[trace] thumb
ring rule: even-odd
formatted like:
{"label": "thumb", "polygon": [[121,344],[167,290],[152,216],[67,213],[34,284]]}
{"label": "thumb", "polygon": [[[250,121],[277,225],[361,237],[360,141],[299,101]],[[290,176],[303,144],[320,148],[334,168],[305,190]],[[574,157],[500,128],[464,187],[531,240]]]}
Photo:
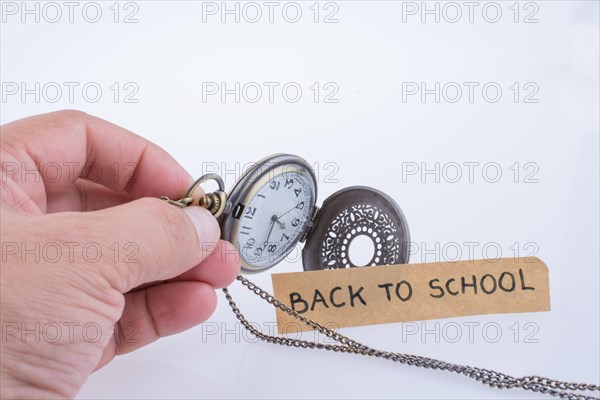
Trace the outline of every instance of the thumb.
{"label": "thumb", "polygon": [[173,278],[197,265],[215,250],[220,236],[219,226],[215,218],[205,208],[192,206],[181,209],[156,198],[143,198],[114,207],[94,212],[88,214],[92,221],[88,222],[92,234],[103,241],[119,248],[122,252],[111,252],[110,257],[97,264],[101,273],[114,288],[124,293],[144,283]]}

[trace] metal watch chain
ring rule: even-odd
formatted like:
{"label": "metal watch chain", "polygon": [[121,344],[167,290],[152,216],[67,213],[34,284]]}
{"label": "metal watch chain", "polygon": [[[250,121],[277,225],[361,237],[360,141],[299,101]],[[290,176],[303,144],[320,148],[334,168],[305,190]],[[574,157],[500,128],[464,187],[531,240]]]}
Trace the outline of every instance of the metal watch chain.
{"label": "metal watch chain", "polygon": [[[494,388],[503,389],[518,388],[570,400],[599,400],[600,398],[578,393],[572,391],[600,391],[600,386],[596,385],[567,382],[555,380],[538,376],[528,376],[517,378],[498,372],[486,369],[450,363],[426,357],[383,351],[372,348],[349,338],[312,320],[301,315],[243,276],[239,275],[237,279],[242,285],[265,301],[324,335],[334,340],[340,344],[331,344],[295,339],[279,336],[266,335],[254,327],[245,317],[233,299],[227,287],[222,289],[230,307],[242,326],[260,340],[285,346],[312,349],[322,349],[330,351],[354,354],[379,358],[422,368],[452,372],[466,376]],[[164,196],[160,198],[171,204],[181,207],[186,207],[192,205],[194,201],[192,194],[198,187],[202,183],[212,179],[217,181],[220,189],[212,193],[208,193],[200,197],[198,205],[208,209],[216,218],[224,212],[226,205],[226,197],[222,181],[217,174],[207,174],[198,179],[190,188],[182,199],[176,201]]]}
{"label": "metal watch chain", "polygon": [[596,385],[564,382],[536,376],[529,376],[517,378],[501,373],[485,369],[455,364],[420,356],[377,350],[353,340],[299,314],[247,279],[240,275],[236,279],[251,291],[270,304],[339,343],[338,345],[321,343],[264,334],[249,323],[237,306],[227,288],[222,289],[229,304],[235,315],[242,325],[255,336],[261,340],[285,346],[318,349],[355,354],[380,358],[400,363],[429,369],[453,372],[467,376],[491,387],[500,389],[507,388],[519,388],[571,400],[597,400],[598,398],[568,391],[599,391],[600,387]]}

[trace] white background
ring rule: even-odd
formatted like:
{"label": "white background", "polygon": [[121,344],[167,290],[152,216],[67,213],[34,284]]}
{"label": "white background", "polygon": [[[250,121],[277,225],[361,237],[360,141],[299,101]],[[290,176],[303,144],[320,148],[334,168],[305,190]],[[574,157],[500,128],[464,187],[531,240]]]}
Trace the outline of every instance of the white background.
{"label": "white background", "polygon": [[[530,5],[520,4],[516,23],[513,2],[497,2],[503,13],[497,23],[487,22],[482,13],[485,2],[477,3],[471,24],[466,6],[459,2],[463,16],[454,24],[455,10],[438,3],[441,14],[439,24],[433,15],[407,14],[410,4],[388,1],[339,1],[332,5],[319,4],[319,22],[315,23],[312,2],[301,2],[302,17],[296,24],[283,19],[281,2],[269,23],[268,8],[259,2],[264,16],[255,24],[234,16],[204,15],[202,2],[151,1],[117,5],[120,11],[117,23],[111,2],[98,2],[103,13],[97,23],[86,22],[80,2],[70,24],[67,7],[58,2],[63,18],[52,24],[56,11],[40,6],[40,22],[31,14],[22,23],[19,2],[17,15],[4,12],[1,34],[2,123],[30,115],[66,108],[80,109],[124,126],[165,148],[196,177],[217,164],[222,175],[275,152],[295,153],[316,164],[321,200],[347,185],[369,185],[385,191],[398,202],[408,219],[413,240],[419,247],[411,262],[432,261],[456,254],[442,251],[457,242],[469,259],[467,242],[476,242],[474,257],[480,259],[486,242],[500,247],[503,256],[512,257],[517,247],[523,256],[533,249],[549,265],[552,312],[468,317],[415,324],[395,324],[343,329],[343,333],[381,349],[399,351],[498,370],[512,375],[537,374],[570,381],[599,382],[599,9],[597,1],[538,1]],[[541,398],[521,390],[495,391],[460,376],[347,355],[285,348],[248,340],[221,296],[218,308],[208,323],[117,359],[93,375],[80,392],[80,398]],[[258,103],[210,96],[203,102],[203,82],[249,83],[280,82],[272,104],[265,89]],[[433,95],[403,97],[403,82],[426,82],[428,88],[452,82],[479,82],[471,103],[465,85],[462,98],[454,104],[446,100],[456,94],[450,91],[436,103]],[[55,104],[55,92],[42,93],[38,103],[34,96],[6,95],[11,82],[33,88],[36,82],[79,82],[72,103],[66,90]],[[244,312],[265,331],[275,319],[273,310],[236,284],[231,290]],[[329,81],[337,85],[336,103],[315,102],[310,87],[316,81],[322,86]],[[252,279],[270,291],[270,272],[301,271],[301,260],[292,260]],[[110,86],[118,81],[123,96],[125,83],[137,84],[136,103],[115,102]],[[304,90],[298,103],[287,102],[281,95],[281,86],[294,81]],[[495,104],[482,98],[481,87],[493,81],[502,88],[502,97]],[[401,176],[410,166],[434,168],[436,161],[447,174]],[[81,95],[83,84],[95,82],[104,90],[95,104]],[[480,162],[470,183],[466,166],[456,184],[450,165]],[[411,328],[435,330],[438,321],[439,344],[433,334],[402,336]],[[481,174],[487,162],[500,167],[503,176],[494,184],[495,168]],[[454,336],[452,321],[463,329],[457,344],[444,339]],[[523,97],[537,86],[536,103],[525,103]],[[485,324],[501,328],[501,337],[494,344],[495,330],[482,331]],[[517,103],[510,88],[516,81],[521,89]],[[134,10],[137,23],[123,23],[123,18]],[[467,323],[478,323],[470,344]],[[322,22],[334,8],[337,23]],[[235,173],[225,175],[228,188],[234,183]],[[537,23],[524,23],[525,17],[533,12]],[[494,19],[494,10],[487,6],[487,19]],[[510,167],[519,162],[519,177]]]}

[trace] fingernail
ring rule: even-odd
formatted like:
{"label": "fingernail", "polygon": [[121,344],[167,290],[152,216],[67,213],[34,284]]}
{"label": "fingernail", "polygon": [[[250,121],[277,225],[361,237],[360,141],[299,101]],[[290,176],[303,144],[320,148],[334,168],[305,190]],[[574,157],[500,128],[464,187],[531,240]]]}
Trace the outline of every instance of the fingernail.
{"label": "fingernail", "polygon": [[217,221],[209,211],[201,207],[192,206],[190,207],[185,207],[183,210],[188,216],[194,225],[196,230],[202,251],[207,255],[211,253],[214,249],[220,236],[220,229]]}

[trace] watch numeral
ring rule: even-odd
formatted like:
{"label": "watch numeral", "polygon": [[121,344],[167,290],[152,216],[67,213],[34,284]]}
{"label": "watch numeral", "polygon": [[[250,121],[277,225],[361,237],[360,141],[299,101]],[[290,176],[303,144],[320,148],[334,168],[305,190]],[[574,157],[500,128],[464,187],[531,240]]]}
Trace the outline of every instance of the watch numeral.
{"label": "watch numeral", "polygon": [[258,247],[254,250],[254,255],[256,256],[260,256],[262,254],[263,250],[262,248]]}
{"label": "watch numeral", "polygon": [[256,207],[249,207],[246,209],[245,218],[252,219],[256,212]]}
{"label": "watch numeral", "polygon": [[281,181],[271,181],[270,184],[270,188],[273,190],[279,190]]}
{"label": "watch numeral", "polygon": [[276,251],[276,245],[269,245],[267,249],[268,249],[268,252],[272,253]]}
{"label": "watch numeral", "polygon": [[300,224],[300,220],[297,218],[292,221],[292,226],[296,227],[297,226]]}
{"label": "watch numeral", "polygon": [[240,229],[240,234],[247,235],[248,235],[250,230],[251,230],[251,227],[246,226],[242,226],[241,231]]}
{"label": "watch numeral", "polygon": [[296,197],[300,197],[299,196],[301,192],[301,189],[294,189],[294,193],[296,194]]}
{"label": "watch numeral", "polygon": [[289,188],[291,189],[293,187],[294,183],[293,179],[289,178],[286,178],[286,180],[284,186],[285,188]]}
{"label": "watch numeral", "polygon": [[249,248],[253,247],[255,243],[255,239],[253,238],[252,238],[248,239],[248,240],[244,246],[244,248]]}
{"label": "watch numeral", "polygon": [[290,239],[290,237],[288,235],[284,234],[282,234],[282,236],[280,240],[280,241],[284,241],[284,240],[286,241]]}
{"label": "watch numeral", "polygon": [[302,201],[303,202],[299,202],[296,207],[297,209],[302,210],[304,207],[305,203]]}

